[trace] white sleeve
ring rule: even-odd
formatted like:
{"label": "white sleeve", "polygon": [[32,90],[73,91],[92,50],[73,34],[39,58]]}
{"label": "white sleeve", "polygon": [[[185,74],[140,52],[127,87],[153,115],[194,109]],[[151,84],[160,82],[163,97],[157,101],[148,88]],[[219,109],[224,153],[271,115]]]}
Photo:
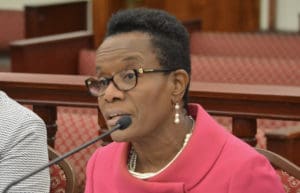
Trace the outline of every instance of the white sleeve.
{"label": "white sleeve", "polygon": [[[20,115],[12,124],[2,128],[0,128],[2,133],[0,139],[3,142],[0,142],[0,193],[10,183],[33,171],[48,162],[48,157],[46,129],[45,125],[41,119],[34,114],[27,113],[24,115]],[[47,169],[17,184],[9,189],[9,192],[25,192],[38,193],[49,192],[50,182],[49,170]]]}

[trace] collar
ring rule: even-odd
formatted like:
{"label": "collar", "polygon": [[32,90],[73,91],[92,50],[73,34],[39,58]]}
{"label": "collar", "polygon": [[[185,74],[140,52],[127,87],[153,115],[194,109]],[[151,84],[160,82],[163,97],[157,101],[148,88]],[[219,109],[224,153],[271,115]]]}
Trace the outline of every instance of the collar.
{"label": "collar", "polygon": [[116,168],[114,172],[115,182],[118,183],[118,187],[129,189],[133,192],[153,192],[154,188],[160,188],[160,192],[164,192],[164,190],[168,190],[168,192],[185,192],[184,189],[189,190],[204,179],[218,159],[226,142],[229,135],[227,131],[217,123],[213,119],[199,104],[191,104],[189,107],[189,111],[195,120],[195,127],[192,135],[188,143],[176,160],[163,171],[157,175],[144,181],[134,177],[128,172],[127,165],[127,160],[129,148],[129,143],[120,143],[119,147],[115,155],[117,160],[120,160],[120,164]]}

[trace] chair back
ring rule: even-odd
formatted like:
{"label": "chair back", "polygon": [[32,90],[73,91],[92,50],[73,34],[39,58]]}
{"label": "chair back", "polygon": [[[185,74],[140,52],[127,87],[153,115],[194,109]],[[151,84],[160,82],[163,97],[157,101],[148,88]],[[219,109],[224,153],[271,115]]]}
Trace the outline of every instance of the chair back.
{"label": "chair back", "polygon": [[[50,193],[76,193],[76,180],[75,173],[72,168],[70,164],[65,160],[63,160],[49,167],[50,173],[51,184],[50,189]],[[59,155],[54,149],[49,146],[48,145],[48,150],[49,160],[52,160],[58,157]]]}
{"label": "chair back", "polygon": [[273,152],[264,149],[256,148],[256,150],[267,158],[275,169],[280,178],[286,192],[289,193],[299,193],[300,191],[300,167],[291,162],[285,158]]}

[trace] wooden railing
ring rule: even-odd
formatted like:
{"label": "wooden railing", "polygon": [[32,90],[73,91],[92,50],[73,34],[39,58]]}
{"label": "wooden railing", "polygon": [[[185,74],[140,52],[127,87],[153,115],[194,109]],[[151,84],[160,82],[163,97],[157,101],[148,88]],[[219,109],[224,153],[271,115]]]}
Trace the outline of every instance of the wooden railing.
{"label": "wooden railing", "polygon": [[[253,146],[256,144],[255,136],[257,129],[257,118],[263,118],[285,120],[300,120],[300,87],[276,86],[250,85],[234,84],[208,83],[192,82],[190,89],[190,102],[200,103],[207,111],[213,115],[227,116],[232,117],[232,121],[233,134],[242,139]],[[5,91],[10,96],[21,103],[33,105],[33,110],[45,120],[48,130],[48,136],[52,145],[54,142],[54,137],[57,129],[56,122],[56,107],[60,106],[97,107],[97,103],[96,98],[90,96],[84,84],[85,76],[73,75],[57,75],[18,73],[3,73],[0,73],[0,89]],[[100,112],[99,114],[99,123],[101,128],[106,128],[104,120]]]}
{"label": "wooden railing", "polygon": [[190,90],[190,101],[199,103],[212,114],[215,115],[230,116],[233,120],[232,124],[233,134],[244,140],[254,146],[256,143],[255,136],[257,129],[257,119],[260,118],[287,120],[300,120],[300,87],[253,85],[232,84],[218,83],[206,83],[192,82]]}
{"label": "wooden railing", "polygon": [[[33,106],[33,110],[45,121],[47,127],[48,141],[49,145],[54,146],[54,141],[57,128],[56,122],[57,118],[57,106],[93,107],[97,109],[97,103],[96,98],[91,96],[88,92],[84,84],[85,76],[67,75],[34,74],[24,73],[0,73],[0,89],[6,92],[11,97],[23,104],[29,104]],[[106,129],[105,122],[101,119],[102,117],[99,112],[99,126]]]}

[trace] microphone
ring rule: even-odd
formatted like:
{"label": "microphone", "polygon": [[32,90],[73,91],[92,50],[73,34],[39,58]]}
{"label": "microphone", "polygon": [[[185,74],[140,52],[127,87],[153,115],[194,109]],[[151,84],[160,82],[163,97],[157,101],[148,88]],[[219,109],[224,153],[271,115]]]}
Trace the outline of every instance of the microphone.
{"label": "microphone", "polygon": [[131,123],[132,121],[130,117],[128,116],[123,116],[118,120],[116,124],[113,128],[97,137],[86,143],[66,153],[65,154],[54,159],[45,165],[41,167],[26,175],[19,179],[14,181],[7,185],[3,192],[4,193],[6,193],[11,187],[28,178],[47,168],[52,165],[59,162],[60,161],[87,147],[117,130],[123,130],[127,128]]}

